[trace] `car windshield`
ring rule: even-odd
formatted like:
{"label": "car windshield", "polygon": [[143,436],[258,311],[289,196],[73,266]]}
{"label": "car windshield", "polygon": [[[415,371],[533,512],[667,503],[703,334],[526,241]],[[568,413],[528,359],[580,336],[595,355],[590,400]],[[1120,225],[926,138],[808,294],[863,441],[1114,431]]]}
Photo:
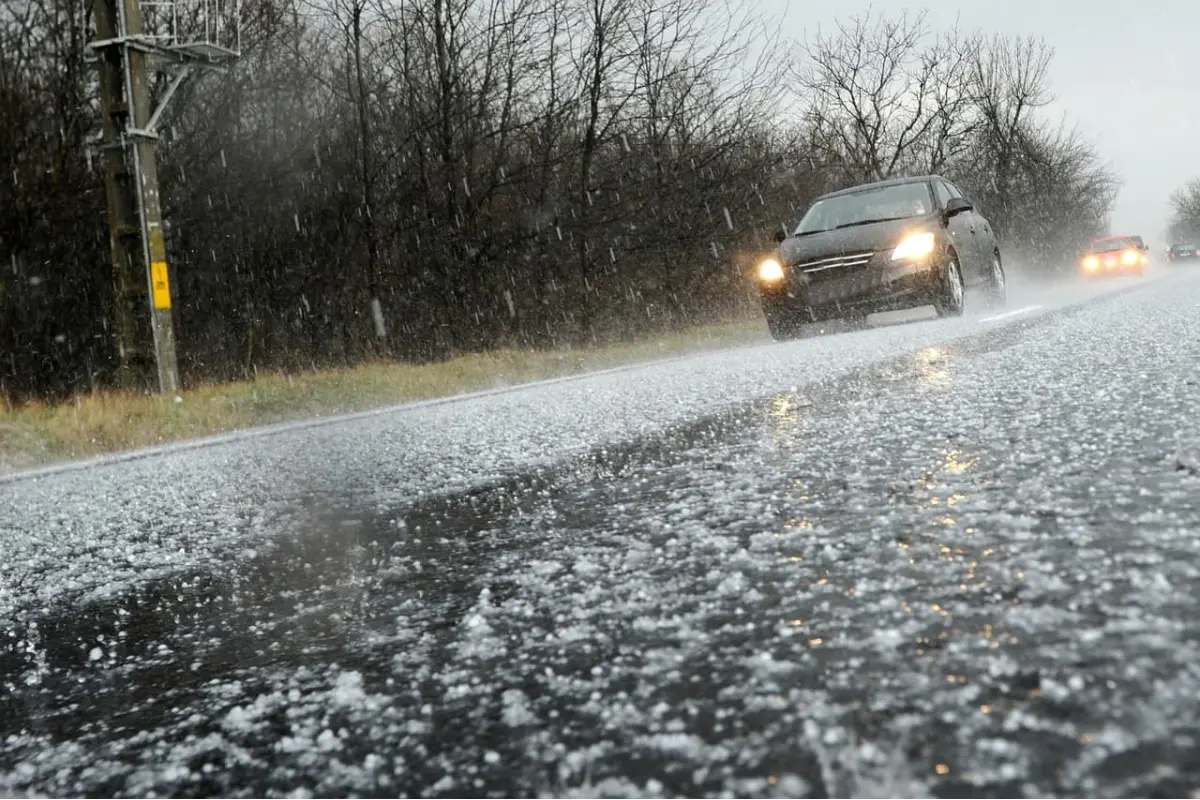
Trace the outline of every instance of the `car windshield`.
{"label": "car windshield", "polygon": [[1115,252],[1133,246],[1129,239],[1122,238],[1120,239],[1109,239],[1093,242],[1091,249],[1092,253],[1104,253]]}
{"label": "car windshield", "polygon": [[815,202],[801,220],[795,230],[794,235],[801,236],[838,228],[878,221],[923,216],[932,213],[934,207],[928,186],[924,181],[891,185],[823,198]]}
{"label": "car windshield", "polygon": [[1190,243],[1181,243],[1173,246],[1173,249],[1178,251],[1181,250],[1192,250],[1196,249],[1194,244]]}

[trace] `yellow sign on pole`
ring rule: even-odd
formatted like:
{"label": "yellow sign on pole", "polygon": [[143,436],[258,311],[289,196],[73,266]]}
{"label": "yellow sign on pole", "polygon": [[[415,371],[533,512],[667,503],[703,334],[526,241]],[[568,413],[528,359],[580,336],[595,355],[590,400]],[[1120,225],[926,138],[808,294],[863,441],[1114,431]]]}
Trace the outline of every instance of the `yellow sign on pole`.
{"label": "yellow sign on pole", "polygon": [[151,271],[154,307],[158,310],[166,310],[171,308],[171,299],[168,270],[168,264],[164,261],[152,261],[151,266]]}

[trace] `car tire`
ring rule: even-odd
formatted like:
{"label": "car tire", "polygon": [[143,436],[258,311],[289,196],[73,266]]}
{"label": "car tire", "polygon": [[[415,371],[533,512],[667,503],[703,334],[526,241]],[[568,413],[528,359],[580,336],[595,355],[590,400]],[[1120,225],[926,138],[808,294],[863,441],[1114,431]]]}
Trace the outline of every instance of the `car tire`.
{"label": "car tire", "polygon": [[777,341],[788,341],[798,338],[802,329],[801,315],[792,312],[778,311],[777,312],[765,314],[769,331],[773,339]]}
{"label": "car tire", "polygon": [[965,286],[959,261],[956,254],[952,252],[947,254],[946,262],[937,281],[933,304],[939,317],[954,317],[963,315],[965,303]]}
{"label": "car tire", "polygon": [[999,252],[993,253],[991,269],[984,289],[986,306],[991,309],[997,309],[1005,307],[1007,303],[1007,286],[1006,277]]}

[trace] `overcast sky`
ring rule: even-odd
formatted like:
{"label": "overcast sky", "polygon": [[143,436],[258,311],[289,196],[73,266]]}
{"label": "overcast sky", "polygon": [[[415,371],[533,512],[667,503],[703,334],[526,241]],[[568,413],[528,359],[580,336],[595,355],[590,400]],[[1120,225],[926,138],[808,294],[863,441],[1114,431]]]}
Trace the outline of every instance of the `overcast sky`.
{"label": "overcast sky", "polygon": [[801,38],[819,24],[825,28],[837,18],[873,9],[878,12],[928,11],[928,21],[936,27],[952,27],[957,19],[963,29],[1042,37],[1056,50],[1051,69],[1051,88],[1058,101],[1046,114],[1066,114],[1119,176],[1123,184],[1113,216],[1114,232],[1139,233],[1155,246],[1162,246],[1170,193],[1190,178],[1200,175],[1200,0],[1143,0],[1134,4],[1071,0],[851,0],[755,0],[771,16],[784,16],[784,35]]}

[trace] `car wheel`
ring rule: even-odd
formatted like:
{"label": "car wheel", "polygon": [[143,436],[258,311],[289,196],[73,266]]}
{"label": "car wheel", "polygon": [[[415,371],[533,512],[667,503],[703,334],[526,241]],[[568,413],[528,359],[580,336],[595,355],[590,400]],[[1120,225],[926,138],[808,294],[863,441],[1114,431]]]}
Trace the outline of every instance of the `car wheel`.
{"label": "car wheel", "polygon": [[999,253],[995,252],[993,256],[991,269],[985,289],[986,302],[989,308],[1003,308],[1007,302],[1007,292],[1006,277]]}
{"label": "car wheel", "polygon": [[800,315],[794,313],[780,311],[765,315],[770,334],[776,341],[788,341],[798,337],[802,329],[802,324]]}
{"label": "car wheel", "polygon": [[964,309],[965,287],[957,255],[950,253],[935,290],[934,304],[938,317],[961,316]]}

